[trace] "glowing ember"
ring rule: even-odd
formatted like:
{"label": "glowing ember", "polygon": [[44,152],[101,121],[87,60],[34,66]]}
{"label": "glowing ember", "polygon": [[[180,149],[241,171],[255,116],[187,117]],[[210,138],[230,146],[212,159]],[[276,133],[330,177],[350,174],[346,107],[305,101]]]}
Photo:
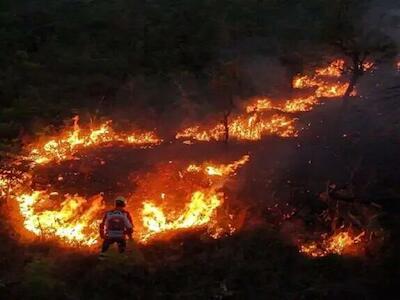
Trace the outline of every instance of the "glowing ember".
{"label": "glowing ember", "polygon": [[345,254],[358,254],[362,250],[363,238],[366,232],[363,232],[356,236],[351,233],[347,231],[341,231],[329,237],[321,236],[323,237],[322,241],[317,242],[313,242],[301,245],[300,252],[313,257],[321,257],[326,256],[330,254],[336,254],[340,255]]}
{"label": "glowing ember", "polygon": [[73,127],[62,132],[56,137],[52,138],[44,143],[39,143],[30,147],[28,158],[37,164],[44,164],[53,161],[60,161],[72,158],[76,152],[84,148],[96,145],[111,143],[122,143],[134,145],[145,146],[158,144],[162,141],[152,132],[138,133],[123,133],[119,134],[115,133],[111,126],[111,121],[108,121],[93,128],[86,130],[81,129],[78,124],[79,118],[77,116],[73,118],[74,123]]}
{"label": "glowing ember", "polygon": [[372,71],[375,67],[375,63],[371,61],[367,61],[363,63],[362,68],[363,66],[363,71],[365,72]]}

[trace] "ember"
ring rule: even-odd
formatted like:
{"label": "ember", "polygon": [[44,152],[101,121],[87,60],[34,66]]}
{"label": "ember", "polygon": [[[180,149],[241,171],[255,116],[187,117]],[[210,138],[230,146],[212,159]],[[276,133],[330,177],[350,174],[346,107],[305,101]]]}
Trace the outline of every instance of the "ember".
{"label": "ember", "polygon": [[322,240],[303,244],[300,247],[300,252],[313,257],[321,257],[326,256],[330,254],[336,254],[340,255],[344,254],[351,255],[356,255],[363,251],[363,246],[365,242],[363,238],[365,236],[365,232],[355,235],[348,231],[341,231],[328,237],[325,235],[321,236]]}

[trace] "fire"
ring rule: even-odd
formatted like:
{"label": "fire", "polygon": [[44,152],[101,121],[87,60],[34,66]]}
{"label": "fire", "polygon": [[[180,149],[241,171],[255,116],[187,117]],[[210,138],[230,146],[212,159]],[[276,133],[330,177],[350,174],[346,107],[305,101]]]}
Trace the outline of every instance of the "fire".
{"label": "fire", "polygon": [[[165,186],[159,186],[159,181],[143,179],[139,185],[147,194],[135,193],[134,200],[142,202],[142,209],[131,210],[134,220],[140,220],[136,239],[141,242],[145,242],[159,234],[184,229],[201,227],[216,222],[216,211],[223,203],[223,194],[218,190],[230,176],[236,174],[237,169],[248,162],[250,156],[246,155],[238,160],[228,164],[204,163],[200,165],[192,164],[181,169],[173,164],[168,164],[170,170],[165,169],[165,166],[160,169],[161,172],[168,171],[175,176],[164,176]],[[31,182],[29,174],[20,177],[24,179],[19,181],[6,176],[0,176],[0,192],[2,196],[10,189],[18,205],[24,228],[35,235],[45,239],[54,239],[70,246],[93,246],[99,241],[98,228],[103,212],[106,208],[102,196],[98,195],[87,199],[78,195],[69,195],[59,196],[57,192],[46,190],[34,190],[30,188]],[[152,195],[158,195],[162,203],[158,203],[152,199]],[[163,175],[157,171],[150,175],[156,178]],[[231,226],[228,231],[233,232]]]}
{"label": "fire", "polygon": [[207,175],[212,176],[226,176],[230,174],[234,174],[235,171],[241,166],[248,162],[250,157],[249,155],[245,155],[240,159],[230,164],[224,165],[225,164],[215,165],[208,163],[206,163],[201,166],[195,165],[194,164],[190,165],[189,166],[186,170],[189,172],[198,172],[202,171],[206,173]]}
{"label": "fire", "polygon": [[[348,83],[344,83],[338,80],[342,74],[344,70],[345,63],[343,59],[339,59],[332,62],[329,66],[315,70],[314,74],[310,76],[308,75],[303,75],[295,77],[292,84],[294,88],[299,89],[310,88],[315,89],[315,97],[320,98],[325,98],[340,97],[344,95],[348,87]],[[337,79],[333,82],[332,79]]]}
{"label": "fire", "polygon": [[7,178],[2,178],[4,177],[0,176],[0,197],[2,197],[6,196],[8,188],[9,182],[8,184]]}
{"label": "fire", "polygon": [[162,141],[156,136],[154,132],[146,132],[142,133],[138,132],[116,134],[111,126],[111,121],[108,121],[89,129],[85,130],[81,129],[78,123],[80,118],[77,116],[73,118],[74,123],[71,129],[67,129],[63,131],[57,136],[50,139],[44,143],[37,143],[31,146],[27,158],[37,164],[45,164],[54,161],[60,162],[61,161],[73,158],[74,154],[81,149],[96,145],[114,143],[122,143],[141,146],[146,146],[159,144]]}
{"label": "fire", "polygon": [[[149,178],[143,179],[144,184],[135,195],[134,198],[140,197],[146,199],[150,199],[143,202],[143,208],[141,209],[142,229],[140,236],[141,241],[145,242],[157,235],[163,233],[191,228],[191,229],[200,227],[209,226],[218,228],[219,234],[225,231],[223,227],[219,224],[217,216],[217,209],[221,207],[223,203],[223,193],[218,191],[228,178],[236,174],[237,169],[245,164],[249,161],[249,155],[244,155],[242,158],[229,164],[217,164],[209,162],[199,165],[195,164],[191,164],[182,170],[176,166],[169,164],[168,168],[163,167]],[[236,228],[231,224],[227,224],[226,232],[230,233],[234,232]],[[153,181],[152,178],[159,175],[164,177],[161,182]],[[178,179],[178,186],[174,186],[171,190],[171,180],[176,183]],[[158,200],[153,197],[159,194],[162,196]],[[162,193],[158,193],[158,189],[162,189]],[[187,203],[183,206],[182,207],[182,203]]]}
{"label": "fire", "polygon": [[268,111],[276,108],[277,107],[272,104],[272,100],[268,98],[264,98],[262,99],[258,99],[253,103],[250,104],[246,106],[246,112],[249,113],[255,112],[258,111]]}
{"label": "fire", "polygon": [[189,203],[182,214],[174,220],[168,221],[163,209],[156,206],[150,202],[145,202],[143,206],[142,217],[143,215],[143,225],[148,231],[143,239],[146,240],[152,235],[157,233],[180,229],[198,227],[203,225],[209,223],[215,213],[215,211],[223,202],[218,194],[207,195],[203,192],[197,191],[192,194]]}
{"label": "fire", "polygon": [[[274,135],[282,137],[295,137],[299,134],[295,127],[295,123],[296,119],[287,115],[287,113],[293,113],[310,111],[317,105],[321,103],[319,98],[335,98],[343,96],[347,89],[349,84],[340,80],[345,66],[345,60],[338,59],[334,61],[326,67],[316,69],[312,75],[299,75],[294,78],[292,84],[294,89],[302,89],[310,90],[309,95],[283,100],[275,100],[268,98],[257,99],[246,105],[244,111],[232,117],[228,125],[229,137],[238,140],[259,140],[268,135]],[[192,140],[203,141],[219,141],[224,139],[226,135],[224,125],[220,123],[212,126],[201,126],[197,125],[186,128],[176,134],[176,139],[183,139],[186,144]],[[366,63],[365,68],[371,68],[373,64]],[[276,113],[272,115],[267,112],[280,112],[284,114]]]}
{"label": "fire", "polygon": [[365,235],[364,231],[357,235],[355,235],[349,231],[341,231],[329,237],[325,235],[322,236],[322,241],[316,242],[312,242],[301,245],[300,252],[312,257],[322,257],[326,256],[330,254],[336,254],[340,255],[347,254],[356,254],[363,250],[361,248],[364,241],[363,238]]}
{"label": "fire", "polygon": [[40,205],[45,205],[51,201],[51,195],[44,191],[33,191],[32,193],[19,195],[16,199],[19,204],[21,214],[24,219],[23,223],[25,228],[36,235],[46,238],[58,238],[70,245],[85,245],[89,246],[95,244],[98,238],[99,213],[105,208],[101,196],[96,196],[90,201],[78,196],[65,195],[65,199],[60,205],[60,209],[40,209]]}
{"label": "fire", "polygon": [[258,99],[251,103],[246,106],[246,112],[249,113],[258,111],[259,112],[263,111],[278,110],[284,112],[290,113],[299,112],[303,112],[312,110],[314,106],[318,104],[318,99],[313,95],[310,96],[294,98],[286,101],[281,104],[277,104],[273,105],[272,100],[268,99]]}
{"label": "fire", "polygon": [[[263,137],[269,135],[276,135],[282,137],[292,137],[298,135],[294,125],[295,119],[284,115],[275,114],[271,116],[269,116],[259,113],[250,113],[252,114],[240,115],[232,120],[229,125],[229,136],[234,139],[239,140],[259,140]],[[202,128],[199,126],[195,126],[187,128],[180,132],[176,136],[177,139],[191,139],[201,141],[219,141],[225,139],[225,128],[222,124],[218,124],[210,129]]]}
{"label": "fire", "polygon": [[334,61],[327,67],[321,68],[316,69],[315,72],[316,75],[321,76],[340,77],[344,71],[345,63],[345,61],[341,59],[338,59]]}
{"label": "fire", "polygon": [[[46,138],[25,148],[27,154],[18,158],[25,162],[32,162],[25,171],[16,176],[0,170],[0,196],[16,200],[25,229],[35,235],[47,239],[53,239],[72,246],[93,246],[99,241],[98,224],[106,207],[101,195],[88,198],[77,195],[58,196],[48,184],[47,190],[36,190],[32,185],[31,178],[36,166],[54,162],[59,162],[71,159],[83,149],[103,145],[125,144],[134,146],[145,147],[161,144],[162,140],[153,132],[116,133],[108,121],[85,128],[79,127],[79,117],[74,117],[72,126],[62,131],[58,135]],[[235,217],[231,214],[226,217],[227,225],[223,227],[220,215],[225,199],[221,189],[231,176],[249,161],[249,155],[245,155],[236,161],[224,164],[212,162],[194,163],[187,165],[176,163],[160,164],[159,168],[140,178],[135,189],[130,195],[138,207],[128,207],[138,225],[135,238],[141,242],[146,242],[164,233],[190,229],[215,227],[212,237],[221,237],[225,232],[232,233],[237,230],[233,221]],[[336,60],[326,67],[316,69],[312,75],[297,76],[293,81],[293,87],[305,95],[282,100],[263,98],[252,101],[245,106],[244,110],[231,116],[228,123],[229,137],[236,140],[257,141],[268,135],[283,137],[296,137],[298,134],[293,113],[309,111],[322,102],[320,98],[336,98],[344,95],[348,85],[340,80],[345,65],[343,60]],[[332,254],[345,254],[361,251],[365,233],[356,234],[343,230],[330,236],[322,235],[321,240],[302,244],[299,251],[315,258]],[[176,139],[185,139],[189,145],[193,140],[204,141],[220,141],[226,138],[225,126],[219,123],[208,126],[191,126],[177,133]],[[365,64],[365,70],[372,68],[373,64]]]}

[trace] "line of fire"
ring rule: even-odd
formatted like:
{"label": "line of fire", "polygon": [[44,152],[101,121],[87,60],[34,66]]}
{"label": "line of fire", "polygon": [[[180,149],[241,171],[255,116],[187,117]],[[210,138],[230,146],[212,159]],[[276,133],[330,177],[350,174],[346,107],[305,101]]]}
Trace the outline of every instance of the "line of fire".
{"label": "line of fire", "polygon": [[[262,203],[262,199],[273,199],[275,195],[254,192],[257,188],[271,181],[268,166],[264,167],[259,156],[266,148],[256,148],[270,139],[278,140],[282,143],[296,143],[299,138],[307,134],[311,124],[304,124],[302,118],[319,107],[339,100],[349,92],[349,83],[343,75],[346,64],[345,60],[336,59],[305,74],[295,75],[292,85],[294,96],[290,98],[256,97],[247,100],[240,108],[230,113],[223,121],[205,120],[179,128],[172,139],[162,138],[156,129],[150,130],[137,129],[130,131],[116,130],[112,121],[98,121],[82,126],[77,115],[55,135],[45,135],[30,144],[3,165],[0,174],[0,195],[13,208],[9,214],[25,242],[39,239],[55,241],[63,246],[91,252],[98,248],[99,240],[98,228],[103,212],[110,208],[113,196],[124,195],[127,199],[127,210],[132,214],[135,241],[145,246],[160,241],[167,241],[178,235],[197,234],[205,239],[222,239],[263,226],[282,232],[289,228],[284,236],[302,254],[311,258],[333,255],[364,256],[367,250],[381,246],[386,234],[381,226],[374,221],[380,213],[380,206],[355,201],[351,188],[330,181],[317,197],[324,209],[304,213],[305,203],[300,204],[289,195],[285,201]],[[361,66],[364,72],[374,72],[375,64],[368,61]],[[350,96],[357,96],[360,91],[352,88]]]}

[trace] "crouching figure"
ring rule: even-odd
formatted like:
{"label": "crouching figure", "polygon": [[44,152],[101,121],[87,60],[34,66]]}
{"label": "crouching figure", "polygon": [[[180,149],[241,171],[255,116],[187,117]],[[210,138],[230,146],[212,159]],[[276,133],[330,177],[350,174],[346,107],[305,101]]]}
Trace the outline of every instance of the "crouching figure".
{"label": "crouching figure", "polygon": [[115,201],[115,205],[114,209],[106,212],[100,225],[100,236],[103,240],[100,258],[103,258],[105,253],[109,248],[112,244],[117,243],[119,252],[122,253],[126,250],[126,235],[132,240],[133,226],[131,217],[128,211],[123,208],[126,206],[126,200],[122,197],[118,197]]}

